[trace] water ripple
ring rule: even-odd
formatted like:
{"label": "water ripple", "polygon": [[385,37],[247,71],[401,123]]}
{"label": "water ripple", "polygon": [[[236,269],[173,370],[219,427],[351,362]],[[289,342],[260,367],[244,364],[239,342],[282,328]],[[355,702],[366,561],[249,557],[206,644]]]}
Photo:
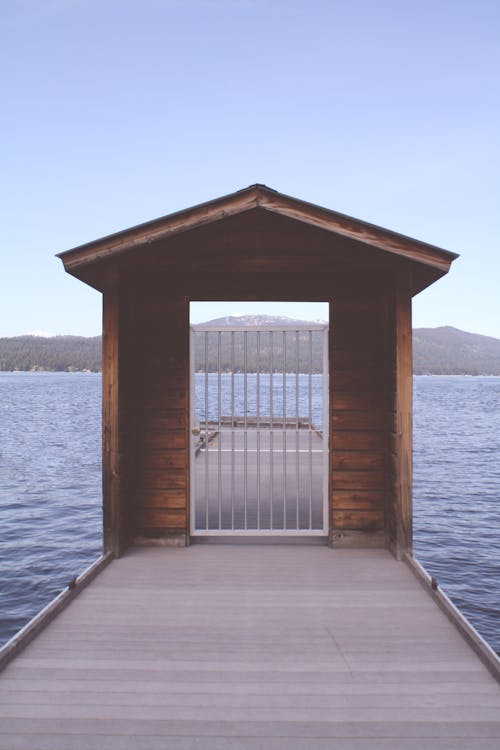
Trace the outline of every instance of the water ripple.
{"label": "water ripple", "polygon": [[[0,644],[9,638],[101,553],[101,439],[101,376],[78,373],[0,373],[0,497],[1,539]],[[416,377],[414,393],[414,522],[415,554],[495,650],[500,651],[500,378]],[[314,404],[314,419],[321,422],[321,403]],[[314,389],[320,396],[321,384],[315,375]],[[279,393],[274,394],[276,408],[279,409]]]}

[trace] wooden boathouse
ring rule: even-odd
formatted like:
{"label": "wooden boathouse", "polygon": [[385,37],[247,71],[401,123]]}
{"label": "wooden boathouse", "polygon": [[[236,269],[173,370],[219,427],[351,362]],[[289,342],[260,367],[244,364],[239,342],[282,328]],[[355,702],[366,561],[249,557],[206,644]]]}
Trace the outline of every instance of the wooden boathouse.
{"label": "wooden boathouse", "polygon": [[[259,184],[239,192],[119,233],[61,254],[66,270],[103,293],[103,460],[104,553],[0,651],[0,735],[0,750],[190,750],[195,746],[211,750],[402,750],[496,750],[500,745],[500,660],[412,556],[411,456],[412,408],[411,297],[447,272],[455,254],[278,193]],[[200,336],[205,348],[203,385],[222,382],[220,348],[217,352],[217,373],[209,372],[207,350],[211,332],[199,328],[190,334],[189,307],[191,300],[328,301],[330,312],[322,378],[329,383],[321,430],[298,404],[291,417],[283,404],[282,424],[271,408],[263,415],[234,408],[235,331],[215,334],[230,341],[230,409],[222,408],[219,388],[216,413],[203,409],[204,427],[193,423],[193,337]],[[193,519],[192,483],[214,474],[230,478],[232,534],[242,492],[247,503],[246,473],[259,477],[259,450],[236,477],[235,450],[247,458],[260,441],[267,445],[271,484],[276,463],[286,509],[289,473],[297,477],[296,529],[282,523],[281,534],[320,532],[327,544],[278,544],[273,514],[259,528],[272,544],[191,544],[199,529]],[[305,455],[310,467],[323,465],[324,523],[299,525],[301,491],[307,498]],[[286,336],[300,361],[299,331],[269,332],[268,336],[283,342],[283,402],[287,391]],[[292,380],[306,382],[311,401],[313,326],[303,336],[310,349],[308,373],[297,368]],[[245,362],[251,334],[258,351],[265,334],[243,333]],[[259,383],[260,365],[250,378],[243,366],[244,403],[248,381]],[[225,481],[215,498],[220,520]],[[257,511],[262,497],[263,482],[257,484]],[[253,531],[246,515],[241,535]],[[205,492],[206,519],[213,498]]]}
{"label": "wooden boathouse", "polygon": [[103,395],[104,399],[103,454],[104,549],[118,556],[134,542],[150,540],[186,545],[190,537],[189,302],[195,300],[329,301],[329,420],[328,535],[331,544],[387,546],[399,557],[411,548],[412,531],[411,466],[412,397],[411,298],[446,273],[456,254],[276,192],[263,185],[253,185],[241,191],[124,231],[60,254],[65,270],[103,293]]}

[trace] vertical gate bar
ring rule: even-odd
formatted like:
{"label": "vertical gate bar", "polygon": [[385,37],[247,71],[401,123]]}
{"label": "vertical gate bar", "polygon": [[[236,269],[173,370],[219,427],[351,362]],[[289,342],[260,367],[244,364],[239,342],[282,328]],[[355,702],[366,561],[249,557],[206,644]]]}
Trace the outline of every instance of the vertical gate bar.
{"label": "vertical gate bar", "polygon": [[257,528],[259,531],[261,527],[260,488],[260,332],[258,329],[257,334],[257,358],[256,387],[257,391],[256,398],[257,422],[257,457],[256,455],[257,463]]}
{"label": "vertical gate bar", "polygon": [[286,435],[286,331],[282,331],[283,347],[283,436],[282,440],[283,444],[283,530],[286,530],[286,450],[286,442],[287,444]]}
{"label": "vertical gate bar", "polygon": [[235,427],[234,402],[235,402],[234,391],[234,330],[231,333],[231,527],[234,531],[234,512],[235,478]]}
{"label": "vertical gate bar", "polygon": [[309,529],[312,530],[312,509],[313,487],[313,465],[312,442],[313,417],[312,408],[312,378],[313,356],[313,332],[309,330],[309,362],[308,385],[308,395],[309,403],[308,408],[309,430]]}
{"label": "vertical gate bar", "polygon": [[190,533],[193,534],[195,527],[196,501],[195,461],[194,430],[196,423],[196,398],[195,375],[195,357],[196,335],[191,326],[190,328],[189,356],[190,358],[190,378],[189,382],[190,400],[190,419],[189,424],[190,428],[189,465],[190,495],[189,505],[190,514]]}
{"label": "vertical gate bar", "polygon": [[296,513],[296,529],[299,530],[299,515],[300,493],[300,488],[299,484],[300,480],[299,467],[299,458],[300,454],[299,449],[299,332],[295,331],[296,369],[295,390],[296,432]]}
{"label": "vertical gate bar", "polygon": [[270,341],[270,390],[269,399],[270,421],[270,490],[270,528],[273,529],[273,504],[274,486],[273,457],[274,448],[273,425],[273,380],[274,354],[273,350],[274,344],[274,331],[269,331]]}
{"label": "vertical gate bar", "polygon": [[323,339],[322,343],[323,347],[322,406],[322,411],[323,457],[323,530],[328,533],[327,523],[329,523],[328,513],[329,509],[329,499],[328,494],[329,482],[328,472],[329,474],[329,432],[330,414],[329,391],[329,354],[328,350],[329,334],[328,326],[326,326],[323,332]]}
{"label": "vertical gate bar", "polygon": [[208,530],[209,502],[208,498],[209,494],[209,482],[208,451],[208,372],[208,332],[205,332],[204,337],[204,354],[205,376],[205,442],[204,448],[205,454],[205,530]]}
{"label": "vertical gate bar", "polygon": [[217,404],[218,414],[218,527],[220,531],[222,527],[222,474],[221,461],[222,457],[221,448],[222,437],[221,430],[221,361],[221,331],[218,331],[217,350],[217,358],[218,378],[217,382],[218,388],[218,400]]}
{"label": "vertical gate bar", "polygon": [[244,353],[244,428],[244,445],[243,449],[244,453],[244,527],[246,531],[248,525],[247,512],[247,436],[247,331],[244,331]]}

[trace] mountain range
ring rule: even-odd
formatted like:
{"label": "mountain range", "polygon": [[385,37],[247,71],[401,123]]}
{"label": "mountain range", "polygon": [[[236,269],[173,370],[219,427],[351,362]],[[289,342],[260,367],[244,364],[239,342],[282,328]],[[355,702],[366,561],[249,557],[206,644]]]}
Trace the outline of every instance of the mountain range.
{"label": "mountain range", "polygon": [[[467,375],[500,375],[500,339],[466,332],[447,326],[435,328],[417,328],[413,330],[414,373],[436,375],[446,374]],[[98,372],[101,368],[101,337],[59,336],[52,337],[28,335],[14,337],[0,338],[0,371],[87,371]],[[203,325],[212,327],[227,326],[238,328],[250,325],[258,325],[264,328],[272,326],[294,326],[302,324],[322,326],[321,321],[307,322],[282,317],[260,316],[235,316],[209,321]],[[313,344],[314,370],[321,370],[319,338],[318,345]],[[262,336],[261,358],[266,359],[265,337]],[[249,343],[248,356],[252,358],[254,343]],[[293,341],[291,341],[290,361],[294,361]],[[216,344],[212,344],[212,355],[216,356],[213,350]]]}

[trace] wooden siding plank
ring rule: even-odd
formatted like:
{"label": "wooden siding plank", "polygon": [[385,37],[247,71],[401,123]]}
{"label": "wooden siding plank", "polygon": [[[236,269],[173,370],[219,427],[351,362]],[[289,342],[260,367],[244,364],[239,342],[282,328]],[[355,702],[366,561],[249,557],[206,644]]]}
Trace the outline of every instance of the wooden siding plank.
{"label": "wooden siding plank", "polygon": [[151,508],[145,507],[139,509],[136,517],[137,521],[144,530],[157,529],[186,529],[187,512],[185,508]]}
{"label": "wooden siding plank", "polygon": [[379,411],[388,411],[390,404],[389,394],[384,391],[377,391],[367,392],[363,390],[351,391],[352,392],[334,390],[332,401],[332,408],[336,411],[368,411],[372,410]]}
{"label": "wooden siding plank", "polygon": [[359,471],[345,470],[334,470],[332,476],[332,486],[334,491],[343,489],[348,490],[384,490],[386,480],[384,471],[374,470]]}
{"label": "wooden siding plank", "polygon": [[188,437],[185,430],[169,430],[168,432],[162,433],[151,433],[147,432],[142,434],[141,444],[144,450],[149,451],[162,451],[187,450],[188,444]]}
{"label": "wooden siding plank", "polygon": [[340,430],[345,429],[350,431],[363,430],[386,431],[391,419],[391,415],[386,412],[378,410],[366,411],[367,412],[359,411],[336,411],[334,407],[332,416],[333,430]]}
{"label": "wooden siding plank", "polygon": [[356,451],[352,450],[344,451],[336,450],[333,454],[332,461],[333,471],[346,470],[383,470],[386,462],[386,454],[382,451]]}
{"label": "wooden siding plank", "polygon": [[186,419],[185,408],[174,407],[172,408],[163,408],[159,407],[154,409],[146,408],[135,416],[144,423],[150,431],[162,431],[174,429],[185,429],[186,423]]}
{"label": "wooden siding plank", "polygon": [[385,372],[380,372],[373,369],[367,371],[359,369],[354,368],[350,369],[342,370],[335,369],[335,380],[332,384],[332,389],[337,396],[344,391],[384,391],[387,387],[387,377]]}
{"label": "wooden siding plank", "polygon": [[384,510],[386,499],[386,493],[381,490],[355,490],[351,489],[345,490],[335,489],[333,496],[333,507],[334,511],[343,510],[349,510],[353,511],[360,510]]}
{"label": "wooden siding plank", "polygon": [[332,437],[332,442],[334,455],[349,451],[353,451],[362,458],[362,452],[375,450],[378,451],[385,451],[389,439],[386,432],[382,431],[342,430],[337,428]]}
{"label": "wooden siding plank", "polygon": [[146,488],[137,493],[137,507],[168,509],[172,508],[185,510],[188,504],[187,489],[175,489],[171,488],[165,489],[160,489]]}
{"label": "wooden siding plank", "polygon": [[146,451],[136,456],[136,465],[139,471],[144,471],[168,469],[186,469],[186,455],[184,450],[162,450],[160,451]]}
{"label": "wooden siding plank", "polygon": [[336,510],[334,506],[333,513],[334,524],[336,529],[343,529],[367,531],[373,532],[382,530],[384,527],[384,512],[376,510],[363,510],[358,508],[350,510]]}
{"label": "wooden siding plank", "polygon": [[186,474],[185,465],[180,469],[168,467],[162,469],[141,471],[137,471],[137,479],[141,486],[144,490],[153,489],[186,489]]}

